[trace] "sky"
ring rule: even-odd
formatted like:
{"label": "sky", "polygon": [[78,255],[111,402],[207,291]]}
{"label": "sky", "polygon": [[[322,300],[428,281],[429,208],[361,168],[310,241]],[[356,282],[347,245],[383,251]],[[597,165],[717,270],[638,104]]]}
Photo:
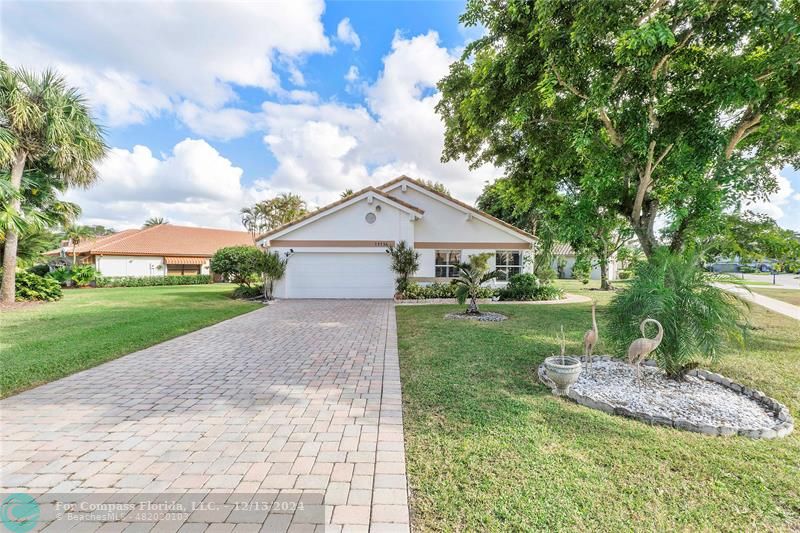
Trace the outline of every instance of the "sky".
{"label": "sky", "polygon": [[[87,190],[73,190],[66,195],[84,208],[81,222],[123,229],[140,226],[147,217],[161,216],[176,224],[240,229],[239,209],[282,192],[300,193],[313,208],[337,199],[342,191],[377,185],[401,174],[443,182],[455,197],[473,203],[485,183],[503,174],[489,165],[473,170],[463,161],[440,163],[444,128],[434,109],[439,97],[435,86],[478,30],[458,24],[463,2],[386,1],[326,2],[316,0],[284,2],[50,2],[5,0],[0,7],[0,57],[12,65],[35,69],[54,67],[86,96],[97,119],[106,129],[109,154],[98,166],[100,182]],[[751,207],[773,216],[782,226],[800,230],[800,172],[787,168],[779,173],[780,190],[768,200]]]}

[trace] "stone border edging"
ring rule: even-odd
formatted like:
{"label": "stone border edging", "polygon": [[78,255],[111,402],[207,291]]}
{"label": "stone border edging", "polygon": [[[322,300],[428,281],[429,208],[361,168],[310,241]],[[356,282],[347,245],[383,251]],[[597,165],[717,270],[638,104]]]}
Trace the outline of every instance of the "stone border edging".
{"label": "stone border edging", "polygon": [[[794,421],[786,406],[759,391],[732,381],[719,374],[700,369],[688,371],[687,375],[718,384],[750,399],[775,416],[778,424],[772,428],[760,429],[746,429],[727,426],[715,426],[695,423],[682,419],[674,419],[632,410],[579,394],[570,389],[568,397],[578,404],[610,414],[627,417],[653,425],[661,425],[683,430],[716,436],[728,436],[739,435],[755,439],[768,439],[781,438],[790,434],[794,428]],[[538,366],[537,373],[539,380],[549,387],[553,388],[552,382],[546,376],[544,364]],[[592,361],[607,361],[616,359],[609,356],[594,356]],[[648,360],[641,363],[646,366],[657,366],[654,360]],[[586,362],[586,356],[579,356],[580,362]]]}
{"label": "stone border edging", "polygon": [[[555,300],[527,301],[495,301],[491,299],[477,299],[479,305],[505,304],[514,305],[556,305],[578,303],[590,303],[592,300],[588,297],[569,293],[565,293],[565,297],[561,299]],[[434,298],[432,299],[394,299],[395,305],[428,305],[451,304],[457,304],[456,298]]]}

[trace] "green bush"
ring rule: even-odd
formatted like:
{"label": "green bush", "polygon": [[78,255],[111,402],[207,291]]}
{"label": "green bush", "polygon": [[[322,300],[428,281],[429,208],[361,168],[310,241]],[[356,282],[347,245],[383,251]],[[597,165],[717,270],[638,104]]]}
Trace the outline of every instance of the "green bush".
{"label": "green bush", "polygon": [[34,265],[27,269],[28,272],[39,276],[46,276],[50,271],[49,265],[43,263]]}
{"label": "green bush", "polygon": [[754,267],[747,265],[740,265],[739,270],[740,273],[755,273],[759,271]]}
{"label": "green bush", "polygon": [[57,268],[47,275],[63,286],[71,279],[72,273],[70,269],[62,266]]}
{"label": "green bush", "polygon": [[670,377],[679,378],[699,363],[700,358],[716,359],[725,350],[742,344],[744,340],[744,327],[738,324],[744,320],[743,305],[736,297],[712,285],[713,281],[725,278],[710,275],[701,268],[699,258],[696,254],[674,255],[663,249],[648,261],[637,266],[636,275],[625,290],[615,293],[608,309],[610,320],[606,329],[608,338],[616,353],[626,356],[628,347],[634,339],[641,337],[640,324],[645,318],[657,319],[664,327],[664,335],[660,346],[653,355],[658,364]]}
{"label": "green bush", "polygon": [[98,273],[92,265],[79,265],[72,268],[71,278],[77,287],[84,287],[90,285],[98,277]]}
{"label": "green bush", "polygon": [[583,256],[579,256],[573,265],[572,272],[572,277],[577,280],[580,280],[584,285],[589,283],[591,272],[591,263],[589,259]]}
{"label": "green bush", "polygon": [[209,275],[188,275],[186,276],[160,276],[138,277],[106,277],[100,276],[96,278],[96,286],[105,288],[110,287],[135,287],[158,286],[210,284],[213,278]]}
{"label": "green bush", "polygon": [[513,275],[510,279],[506,287],[500,290],[499,294],[502,301],[531,301],[554,300],[559,299],[563,297],[563,290],[549,283],[539,281],[533,274],[527,273]]}
{"label": "green bush", "polygon": [[[456,286],[449,283],[433,283],[426,286],[422,286],[416,283],[409,283],[406,290],[403,294],[403,298],[408,299],[428,299],[451,298],[455,298]],[[490,287],[480,287],[478,294],[478,298],[490,298],[496,295],[497,290]]]}
{"label": "green bush", "polygon": [[211,271],[222,276],[236,284],[249,286],[254,282],[258,281],[259,275],[264,272],[265,253],[254,246],[241,246],[223,247],[215,252],[210,262]]}
{"label": "green bush", "polygon": [[62,295],[62,291],[59,282],[52,278],[47,276],[41,276],[28,272],[17,272],[15,287],[17,301],[55,301],[61,299]]}
{"label": "green bush", "polygon": [[619,280],[627,280],[632,278],[632,271],[628,270],[621,270],[619,271],[618,272],[618,276],[617,276]]}
{"label": "green bush", "polygon": [[240,285],[235,288],[232,293],[232,297],[236,299],[246,299],[259,297],[263,295],[263,285],[251,285],[253,286]]}

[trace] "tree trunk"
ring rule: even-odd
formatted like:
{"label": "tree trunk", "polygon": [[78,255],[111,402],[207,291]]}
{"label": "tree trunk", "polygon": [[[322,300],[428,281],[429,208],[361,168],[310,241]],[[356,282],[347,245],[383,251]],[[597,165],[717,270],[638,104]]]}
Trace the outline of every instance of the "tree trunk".
{"label": "tree trunk", "polygon": [[611,290],[611,285],[608,279],[608,258],[598,258],[601,278],[601,290]]}
{"label": "tree trunk", "polygon": [[[2,287],[0,290],[0,301],[7,303],[15,301],[15,286],[17,259],[18,238],[19,238],[17,231],[13,228],[9,228],[6,232],[4,249],[3,266]],[[14,192],[20,191],[21,182],[26,160],[26,152],[17,152],[12,163],[11,174],[11,185]],[[12,210],[19,214],[21,206],[21,201],[18,197],[14,197],[11,202]]]}
{"label": "tree trunk", "polygon": [[645,255],[649,259],[658,247],[659,243],[655,236],[654,229],[654,224],[658,209],[658,202],[655,200],[646,200],[643,208],[643,212],[637,224],[631,219],[630,218],[635,233]]}
{"label": "tree trunk", "polygon": [[479,314],[479,310],[475,295],[470,295],[470,302],[468,306],[467,313],[468,314]]}

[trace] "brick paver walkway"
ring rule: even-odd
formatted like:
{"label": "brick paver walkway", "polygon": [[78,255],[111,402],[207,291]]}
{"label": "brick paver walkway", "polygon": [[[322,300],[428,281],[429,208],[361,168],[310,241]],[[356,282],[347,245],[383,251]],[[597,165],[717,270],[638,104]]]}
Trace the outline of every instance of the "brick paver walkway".
{"label": "brick paver walkway", "polygon": [[43,509],[38,529],[84,531],[244,532],[269,531],[407,531],[409,520],[404,455],[400,385],[394,310],[391,301],[284,301],[0,401],[1,422],[0,475],[4,492],[50,493],[56,502],[68,493],[97,502],[140,501],[146,494],[171,502],[183,494],[185,512],[172,514],[144,513],[88,518],[82,521],[53,520],[53,509]]}

